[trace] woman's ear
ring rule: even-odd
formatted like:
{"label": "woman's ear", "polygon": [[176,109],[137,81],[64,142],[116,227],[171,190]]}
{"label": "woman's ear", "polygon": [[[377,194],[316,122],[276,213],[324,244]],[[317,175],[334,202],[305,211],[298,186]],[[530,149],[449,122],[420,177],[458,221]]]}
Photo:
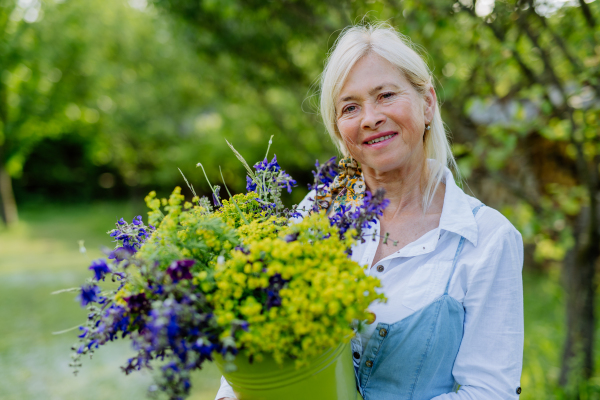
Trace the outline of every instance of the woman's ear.
{"label": "woman's ear", "polygon": [[436,109],[437,105],[437,97],[433,86],[429,86],[427,90],[424,95],[424,118],[427,123],[431,123],[435,114]]}

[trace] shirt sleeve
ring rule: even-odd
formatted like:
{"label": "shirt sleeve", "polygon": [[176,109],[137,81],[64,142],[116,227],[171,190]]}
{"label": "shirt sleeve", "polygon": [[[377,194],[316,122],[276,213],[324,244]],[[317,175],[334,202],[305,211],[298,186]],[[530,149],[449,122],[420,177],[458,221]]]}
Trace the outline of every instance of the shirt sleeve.
{"label": "shirt sleeve", "polygon": [[316,190],[311,190],[305,197],[297,206],[296,211],[302,215],[300,216],[290,218],[290,222],[293,224],[300,222],[304,217],[308,215],[309,211],[312,210],[314,203],[316,194]]}
{"label": "shirt sleeve", "polygon": [[507,220],[503,225],[494,227],[487,238],[481,238],[479,245],[483,245],[482,256],[470,275],[464,300],[465,317],[463,338],[453,369],[453,376],[460,387],[457,392],[436,396],[434,400],[500,400],[519,399],[522,365],[524,334],[522,273],[523,261],[523,244],[521,236]]}
{"label": "shirt sleeve", "polygon": [[221,385],[217,394],[215,400],[218,400],[224,398],[228,398],[226,397],[237,399],[234,392],[232,388],[223,376],[221,378]]}

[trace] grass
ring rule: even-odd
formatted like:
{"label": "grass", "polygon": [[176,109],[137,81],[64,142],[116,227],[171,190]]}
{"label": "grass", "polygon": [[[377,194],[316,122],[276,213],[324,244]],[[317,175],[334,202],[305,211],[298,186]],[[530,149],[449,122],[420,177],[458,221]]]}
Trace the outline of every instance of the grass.
{"label": "grass", "polygon": [[[77,399],[84,400],[123,399],[134,400],[147,398],[147,387],[153,382],[150,373],[137,372],[125,377],[119,368],[132,353],[125,341],[98,350],[93,360],[85,359],[80,373],[75,377],[69,367],[71,346],[75,341],[75,331],[56,336],[51,333],[79,325],[85,318],[85,311],[75,302],[73,293],[50,295],[53,291],[80,285],[89,274],[86,268],[91,260],[103,256],[99,248],[112,246],[105,232],[113,227],[111,222],[122,216],[129,220],[134,216],[127,204],[97,204],[89,206],[49,206],[42,209],[25,209],[21,211],[21,223],[13,229],[0,232],[0,400],[55,399]],[[191,400],[213,400],[218,389],[220,374],[211,364],[195,375]],[[85,240],[86,254],[79,253],[78,240]]]}
{"label": "grass", "polygon": [[[80,374],[75,378],[68,366],[70,359],[70,347],[75,341],[75,331],[58,336],[51,333],[76,326],[84,320],[85,312],[74,300],[74,294],[49,295],[53,291],[64,288],[79,286],[90,273],[86,268],[91,260],[102,256],[101,246],[110,247],[111,243],[105,232],[113,227],[111,222],[122,216],[129,220],[135,215],[127,204],[113,204],[62,207],[51,206],[21,210],[21,223],[13,229],[0,231],[0,398],[4,400],[55,399],[78,399],[82,400],[121,399],[135,400],[147,398],[147,388],[152,382],[151,374],[143,372],[125,376],[119,368],[131,353],[126,342],[116,343],[99,350],[93,360],[86,359]],[[556,384],[559,372],[562,343],[564,336],[564,298],[557,273],[543,274],[524,272],[525,301],[525,348],[521,400],[566,398]],[[220,374],[211,364],[197,374],[194,379],[191,400],[214,399],[219,383]],[[85,240],[86,254],[81,254],[78,250],[78,240]],[[581,399],[597,399],[595,392]]]}

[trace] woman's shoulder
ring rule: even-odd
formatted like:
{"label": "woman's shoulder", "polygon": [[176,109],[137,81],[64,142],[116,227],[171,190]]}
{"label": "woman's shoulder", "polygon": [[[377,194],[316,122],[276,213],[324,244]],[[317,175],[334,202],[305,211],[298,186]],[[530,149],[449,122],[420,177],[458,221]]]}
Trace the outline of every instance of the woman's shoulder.
{"label": "woman's shoulder", "polygon": [[507,218],[497,210],[484,204],[479,200],[468,195],[468,202],[472,209],[480,207],[475,217],[478,233],[477,248],[484,253],[513,252],[521,254],[523,250],[523,242],[521,234]]}

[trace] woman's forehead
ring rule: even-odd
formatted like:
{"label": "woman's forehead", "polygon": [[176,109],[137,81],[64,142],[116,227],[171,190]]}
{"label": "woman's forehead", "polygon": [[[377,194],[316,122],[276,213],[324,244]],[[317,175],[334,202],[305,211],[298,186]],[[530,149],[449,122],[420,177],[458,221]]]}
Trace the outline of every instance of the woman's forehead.
{"label": "woman's forehead", "polygon": [[370,54],[360,59],[352,68],[347,76],[337,97],[336,102],[337,103],[351,100],[356,97],[371,96],[382,90],[389,88],[394,89],[400,89],[410,85],[404,75],[398,68],[388,61],[378,55]]}

